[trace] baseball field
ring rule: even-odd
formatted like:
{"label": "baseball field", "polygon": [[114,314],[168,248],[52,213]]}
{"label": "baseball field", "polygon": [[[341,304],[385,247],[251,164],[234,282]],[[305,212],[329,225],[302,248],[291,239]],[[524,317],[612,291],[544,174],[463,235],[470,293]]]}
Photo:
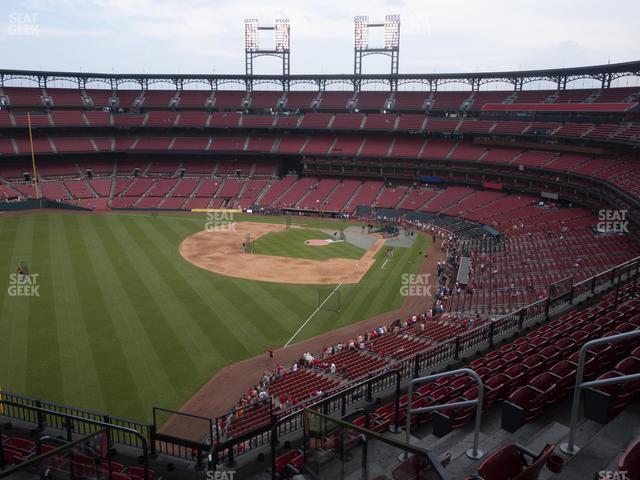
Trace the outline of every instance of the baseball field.
{"label": "baseball field", "polygon": [[[243,268],[242,278],[222,274],[186,259],[181,252],[181,245],[205,231],[206,215],[113,213],[79,214],[49,212],[0,217],[0,386],[4,390],[139,420],[149,420],[152,405],[177,409],[225,365],[263,353],[270,347],[282,347],[318,307],[321,289],[333,291],[339,284],[250,280],[251,268]],[[241,231],[259,223],[272,228],[254,240],[254,260],[269,257],[275,265],[286,261],[323,262],[361,262],[369,253],[372,261],[358,281],[340,285],[340,312],[319,310],[306,324],[293,341],[305,339],[400,307],[404,299],[400,294],[401,274],[416,272],[431,239],[420,235],[410,248],[398,248],[391,259],[386,258],[386,249],[368,250],[343,242],[321,247],[305,246],[304,240],[329,238],[328,230],[344,228],[348,223],[332,220],[294,219],[292,228],[285,231],[282,217],[235,217]],[[251,254],[242,254],[239,247],[223,254],[226,259],[252,262]],[[217,245],[226,237],[209,237],[207,241]]]}

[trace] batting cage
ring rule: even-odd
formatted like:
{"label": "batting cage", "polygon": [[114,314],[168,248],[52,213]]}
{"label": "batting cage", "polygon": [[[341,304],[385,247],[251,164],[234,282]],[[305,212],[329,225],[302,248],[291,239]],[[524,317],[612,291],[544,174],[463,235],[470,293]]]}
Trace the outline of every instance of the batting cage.
{"label": "batting cage", "polygon": [[243,244],[243,249],[244,253],[250,253],[248,254],[254,253],[254,241],[252,238],[250,233],[245,234],[245,241]]}
{"label": "batting cage", "polygon": [[336,312],[336,313],[340,312],[341,304],[341,295],[340,291],[337,287],[333,288],[323,288],[325,287],[319,289],[318,294],[318,309],[323,311]]}

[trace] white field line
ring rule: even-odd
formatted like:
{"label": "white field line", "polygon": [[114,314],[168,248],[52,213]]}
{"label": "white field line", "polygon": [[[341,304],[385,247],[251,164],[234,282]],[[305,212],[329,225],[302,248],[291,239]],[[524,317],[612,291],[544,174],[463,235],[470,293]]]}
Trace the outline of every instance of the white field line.
{"label": "white field line", "polygon": [[389,260],[390,259],[385,259],[385,262],[384,260],[382,267],[381,265],[381,270],[385,270],[384,269],[386,265]]}
{"label": "white field line", "polygon": [[318,307],[307,319],[293,335],[284,346],[283,348],[286,348],[298,334],[308,323],[322,307],[329,299],[340,287],[343,284],[341,283],[337,285],[337,286]]}

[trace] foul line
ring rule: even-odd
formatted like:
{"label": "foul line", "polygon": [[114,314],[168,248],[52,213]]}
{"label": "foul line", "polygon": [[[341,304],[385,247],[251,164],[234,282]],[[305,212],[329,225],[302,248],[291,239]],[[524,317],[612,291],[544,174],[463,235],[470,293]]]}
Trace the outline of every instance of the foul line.
{"label": "foul line", "polygon": [[390,259],[386,259],[381,267],[381,270],[384,270],[385,265],[386,265],[389,260]]}
{"label": "foul line", "polygon": [[284,346],[283,348],[286,348],[298,334],[308,323],[322,307],[329,299],[338,289],[343,284],[341,283],[337,285],[337,286],[327,297],[318,307],[308,318],[302,325],[294,334]]}

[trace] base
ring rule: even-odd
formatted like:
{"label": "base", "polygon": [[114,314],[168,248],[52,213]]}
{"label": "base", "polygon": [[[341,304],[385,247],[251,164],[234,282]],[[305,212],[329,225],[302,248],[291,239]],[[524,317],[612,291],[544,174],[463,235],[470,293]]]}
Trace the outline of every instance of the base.
{"label": "base", "polygon": [[467,458],[468,457],[476,460],[483,457],[483,452],[479,450],[475,451],[475,454],[473,448],[471,448],[466,451]]}
{"label": "base", "polygon": [[573,455],[577,454],[580,450],[578,446],[574,444],[572,449],[569,448],[569,444],[567,443],[563,443],[560,445],[560,449],[564,454],[569,455]]}

